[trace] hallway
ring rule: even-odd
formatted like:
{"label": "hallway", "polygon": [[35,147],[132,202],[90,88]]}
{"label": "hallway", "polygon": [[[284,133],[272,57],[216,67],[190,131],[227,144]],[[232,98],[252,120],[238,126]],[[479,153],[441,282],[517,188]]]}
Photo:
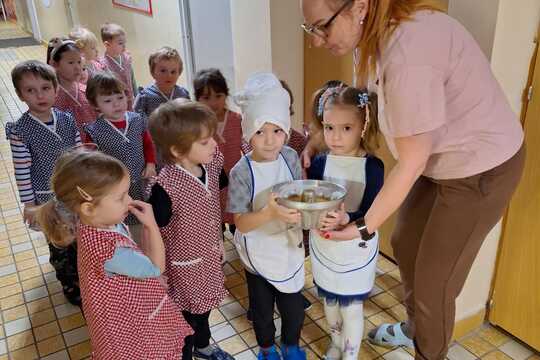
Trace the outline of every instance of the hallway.
{"label": "hallway", "polygon": [[[29,360],[33,359],[64,360],[90,359],[90,345],[84,319],[80,309],[67,303],[49,260],[49,250],[43,235],[28,229],[22,221],[22,208],[18,200],[18,195],[14,177],[9,144],[5,137],[5,122],[17,120],[26,109],[26,105],[18,99],[11,82],[10,71],[17,62],[28,59],[45,59],[46,48],[38,45],[13,48],[0,48],[0,208],[0,360],[14,359]],[[213,311],[211,317],[212,337],[224,349],[240,360],[254,360],[258,351],[251,323],[246,319],[247,291],[243,270],[233,245],[230,241],[226,240],[225,245],[227,262],[225,269],[230,296],[225,300],[218,311]],[[489,325],[461,339],[453,345],[448,358],[452,360],[489,359],[540,360],[538,356],[506,334]],[[372,296],[364,305],[365,317],[365,333],[382,323],[405,319],[405,309],[399,300],[402,290],[397,266],[382,257],[378,261],[378,275]],[[309,263],[306,259],[306,295],[314,304],[307,314],[302,334],[302,344],[305,348],[309,359],[318,359],[323,355],[329,342],[322,304],[317,300]],[[391,350],[370,345],[364,341],[360,355],[361,360],[381,359],[394,360],[414,359],[409,352],[401,348]],[[0,39],[10,39],[28,36],[9,23],[0,23]],[[280,318],[276,312],[275,321],[279,336]]]}

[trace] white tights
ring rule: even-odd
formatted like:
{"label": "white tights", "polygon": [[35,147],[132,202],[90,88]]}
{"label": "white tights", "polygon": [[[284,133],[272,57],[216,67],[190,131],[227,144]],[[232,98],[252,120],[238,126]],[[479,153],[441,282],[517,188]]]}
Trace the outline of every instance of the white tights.
{"label": "white tights", "polygon": [[363,326],[364,322],[363,315],[363,302],[353,303],[347,306],[341,306],[337,303],[330,305],[325,300],[324,307],[326,318],[330,328],[333,351],[326,354],[330,358],[334,358],[339,357],[338,350],[341,352],[341,359],[346,360],[356,360],[359,352],[363,336]]}

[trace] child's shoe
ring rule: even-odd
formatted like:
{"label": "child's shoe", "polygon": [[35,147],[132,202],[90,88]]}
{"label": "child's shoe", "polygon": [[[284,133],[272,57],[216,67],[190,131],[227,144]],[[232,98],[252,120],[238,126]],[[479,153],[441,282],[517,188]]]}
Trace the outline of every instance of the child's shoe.
{"label": "child's shoe", "polygon": [[266,350],[260,349],[258,356],[257,355],[258,360],[281,360],[281,356],[280,355],[277,351],[274,345],[272,346]]}
{"label": "child's shoe", "polygon": [[234,360],[234,357],[229,354],[214,344],[208,345],[209,351],[202,352],[201,349],[194,348],[193,353],[193,358],[204,360]]}
{"label": "child's shoe", "polygon": [[306,354],[304,350],[302,349],[297,345],[288,345],[282,344],[281,348],[282,350],[282,355],[284,360],[306,360]]}
{"label": "child's shoe", "polygon": [[332,342],[329,346],[327,350],[325,356],[324,354],[323,359],[328,360],[340,360],[342,356],[341,350],[340,349],[336,344]]}

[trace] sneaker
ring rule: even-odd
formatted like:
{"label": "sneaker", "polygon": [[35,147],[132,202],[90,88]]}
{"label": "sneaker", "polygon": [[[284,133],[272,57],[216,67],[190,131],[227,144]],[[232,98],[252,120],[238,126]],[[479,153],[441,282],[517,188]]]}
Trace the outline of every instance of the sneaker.
{"label": "sneaker", "polygon": [[304,350],[302,349],[297,345],[285,345],[283,343],[281,347],[283,359],[286,360],[306,360],[306,354]]}
{"label": "sneaker", "polygon": [[234,360],[234,357],[224,351],[215,344],[211,344],[212,351],[209,355],[201,353],[196,347],[193,351],[193,358],[195,358],[203,360]]}
{"label": "sneaker", "polygon": [[304,295],[303,297],[303,303],[304,311],[307,311],[311,309],[312,305],[312,304]]}
{"label": "sneaker", "polygon": [[280,355],[277,351],[274,345],[273,346],[268,349],[269,350],[264,351],[261,349],[258,354],[257,356],[258,360],[281,360],[281,356]]}

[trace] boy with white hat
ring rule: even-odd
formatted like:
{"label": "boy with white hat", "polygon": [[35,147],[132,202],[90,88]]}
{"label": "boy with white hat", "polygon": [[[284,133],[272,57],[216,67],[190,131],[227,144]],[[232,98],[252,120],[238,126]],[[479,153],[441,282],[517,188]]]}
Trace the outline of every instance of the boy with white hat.
{"label": "boy with white hat", "polygon": [[300,223],[300,212],[277,205],[275,195],[270,192],[273,185],[284,182],[303,178],[299,158],[295,151],[285,145],[290,130],[289,95],[272,73],[256,73],[248,79],[244,90],[234,98],[242,110],[242,130],[245,141],[249,143],[253,150],[241,159],[230,172],[228,211],[233,213],[236,226],[235,243],[245,268],[255,333],[260,350],[257,358],[272,360],[281,358],[274,345],[275,329],[273,317],[275,302],[282,317],[281,348],[284,360],[302,360],[306,358],[305,352],[298,347],[304,317],[303,297],[301,291],[304,284],[304,250],[302,246],[302,233],[300,227],[288,225]]}

